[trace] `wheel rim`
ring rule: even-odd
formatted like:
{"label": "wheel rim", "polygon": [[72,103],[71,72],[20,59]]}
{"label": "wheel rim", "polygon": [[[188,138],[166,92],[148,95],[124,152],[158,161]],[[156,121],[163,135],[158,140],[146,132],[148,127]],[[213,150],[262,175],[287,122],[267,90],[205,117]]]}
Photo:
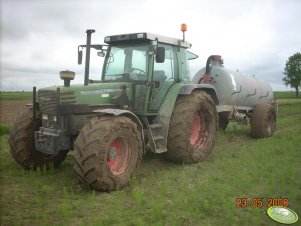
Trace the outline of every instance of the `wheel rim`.
{"label": "wheel rim", "polygon": [[204,120],[201,119],[201,117],[198,112],[196,112],[193,117],[192,122],[192,126],[190,138],[190,143],[193,147],[194,148],[199,149],[204,147],[207,141],[208,137],[208,130],[206,127]]}
{"label": "wheel rim", "polygon": [[274,121],[274,116],[271,114],[267,122],[267,128],[266,126],[268,136],[271,136],[274,130],[275,124],[274,126],[275,119]]}
{"label": "wheel rim", "polygon": [[107,164],[111,173],[115,175],[117,175],[123,173],[127,167],[131,152],[131,150],[127,142],[124,138],[117,138],[111,143],[107,158]]}

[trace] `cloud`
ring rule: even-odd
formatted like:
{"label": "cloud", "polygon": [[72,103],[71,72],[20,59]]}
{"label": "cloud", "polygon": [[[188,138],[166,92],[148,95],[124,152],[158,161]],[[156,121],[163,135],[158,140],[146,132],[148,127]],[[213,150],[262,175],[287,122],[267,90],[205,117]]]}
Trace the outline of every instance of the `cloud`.
{"label": "cloud", "polygon": [[[40,1],[16,1],[1,0],[1,18],[1,90],[22,89],[29,90],[34,85],[40,87],[62,83],[58,76],[59,71],[67,69],[75,71],[77,75],[74,83],[83,83],[83,66],[77,65],[77,45],[85,43],[86,29],[91,28],[97,29],[92,37],[93,43],[103,43],[103,38],[107,35],[146,31],[173,37],[182,38],[179,25],[185,21],[189,27],[185,38],[192,43],[191,51],[199,55],[198,59],[191,62],[192,75],[205,65],[207,57],[212,54],[219,54],[223,56],[226,68],[243,71],[248,74],[255,74],[280,87],[282,83],[282,72],[287,58],[296,52],[300,51],[301,41],[301,33],[297,30],[301,16],[299,12],[301,1],[283,1],[279,0],[255,1],[240,1],[236,0],[226,1],[217,0],[209,1],[192,0],[188,2],[178,1],[140,0],[85,1],[75,0],[53,1],[48,0]],[[91,77],[99,80],[101,73],[101,60],[92,53]],[[17,80],[18,84],[13,83]]]}

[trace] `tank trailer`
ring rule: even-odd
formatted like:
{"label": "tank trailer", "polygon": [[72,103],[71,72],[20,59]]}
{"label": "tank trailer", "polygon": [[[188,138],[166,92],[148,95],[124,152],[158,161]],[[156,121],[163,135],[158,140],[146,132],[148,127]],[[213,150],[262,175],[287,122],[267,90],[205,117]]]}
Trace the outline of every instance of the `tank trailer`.
{"label": "tank trailer", "polygon": [[[224,69],[221,57],[217,55],[209,56],[206,67],[202,69],[191,79],[188,62],[199,57],[188,50],[192,45],[185,40],[186,24],[181,27],[184,39],[176,39],[144,32],[109,36],[104,38],[104,44],[91,44],[91,37],[95,30],[87,30],[86,45],[78,45],[78,63],[82,64],[83,52],[85,48],[85,73],[83,85],[70,85],[76,74],[68,70],[60,72],[60,76],[64,81],[64,86],[53,86],[40,89],[33,88],[33,101],[31,106],[17,118],[10,131],[9,139],[10,151],[15,160],[26,169],[35,169],[39,167],[56,167],[65,159],[69,150],[73,150],[74,169],[79,179],[95,190],[112,191],[126,186],[146,151],[164,154],[168,160],[178,163],[194,163],[205,160],[212,153],[218,128],[226,129],[230,119],[251,125],[251,136],[257,138],[272,136],[275,129],[276,114],[275,107],[272,102],[273,93],[269,85],[259,78],[245,76],[240,73]],[[99,56],[104,58],[102,73],[98,80],[89,79],[90,55],[91,48],[97,50]]]}
{"label": "tank trailer", "polygon": [[277,108],[276,103],[273,98],[273,92],[269,84],[262,79],[252,76],[246,76],[238,71],[229,70],[224,68],[223,61],[219,55],[213,55],[208,57],[205,67],[198,71],[192,80],[192,83],[211,84],[215,87],[216,93],[219,103],[216,107],[219,115],[219,128],[225,130],[228,124],[231,119],[243,124],[251,124],[251,133],[252,137],[259,138],[267,137],[272,135],[275,129],[276,114],[275,109]]}

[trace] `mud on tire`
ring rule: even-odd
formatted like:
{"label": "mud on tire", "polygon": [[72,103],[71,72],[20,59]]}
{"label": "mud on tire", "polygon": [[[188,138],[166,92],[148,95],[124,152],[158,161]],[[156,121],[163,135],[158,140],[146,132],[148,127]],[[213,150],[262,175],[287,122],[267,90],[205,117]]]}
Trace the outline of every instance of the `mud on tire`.
{"label": "mud on tire", "polygon": [[24,112],[17,118],[10,131],[9,135],[10,153],[18,163],[27,169],[34,169],[45,166],[48,167],[52,165],[56,167],[65,159],[67,154],[68,150],[64,151],[60,151],[58,155],[47,155],[35,150],[34,143],[34,131],[38,130],[42,123],[41,118],[41,113],[37,110],[35,123],[33,120],[33,109],[29,109]]}
{"label": "mud on tire", "polygon": [[264,103],[259,103],[261,104],[257,104],[252,114],[251,121],[251,136],[255,138],[261,138],[268,137],[272,136],[275,130],[276,126],[276,111],[274,107],[270,104]]}
{"label": "mud on tire", "polygon": [[185,95],[178,97],[171,118],[169,131],[166,157],[171,160],[178,163],[195,163],[205,159],[209,156],[213,149],[217,132],[218,122],[217,114],[215,105],[212,99],[207,93],[200,91],[195,91],[190,95]]}
{"label": "mud on tire", "polygon": [[110,191],[119,189],[127,185],[130,178],[141,160],[143,152],[142,147],[143,147],[141,134],[137,127],[136,123],[127,117],[123,116],[96,116],[89,121],[82,129],[75,143],[75,151],[73,156],[74,162],[74,169],[80,179],[91,187],[96,190]]}

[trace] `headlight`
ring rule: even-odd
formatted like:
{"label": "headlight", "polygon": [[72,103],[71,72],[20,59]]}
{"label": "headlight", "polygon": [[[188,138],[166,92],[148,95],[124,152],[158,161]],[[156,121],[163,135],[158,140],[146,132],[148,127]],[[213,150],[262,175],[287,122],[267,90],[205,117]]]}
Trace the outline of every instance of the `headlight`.
{"label": "headlight", "polygon": [[53,115],[53,121],[56,122],[57,120],[56,114],[54,117]]}

